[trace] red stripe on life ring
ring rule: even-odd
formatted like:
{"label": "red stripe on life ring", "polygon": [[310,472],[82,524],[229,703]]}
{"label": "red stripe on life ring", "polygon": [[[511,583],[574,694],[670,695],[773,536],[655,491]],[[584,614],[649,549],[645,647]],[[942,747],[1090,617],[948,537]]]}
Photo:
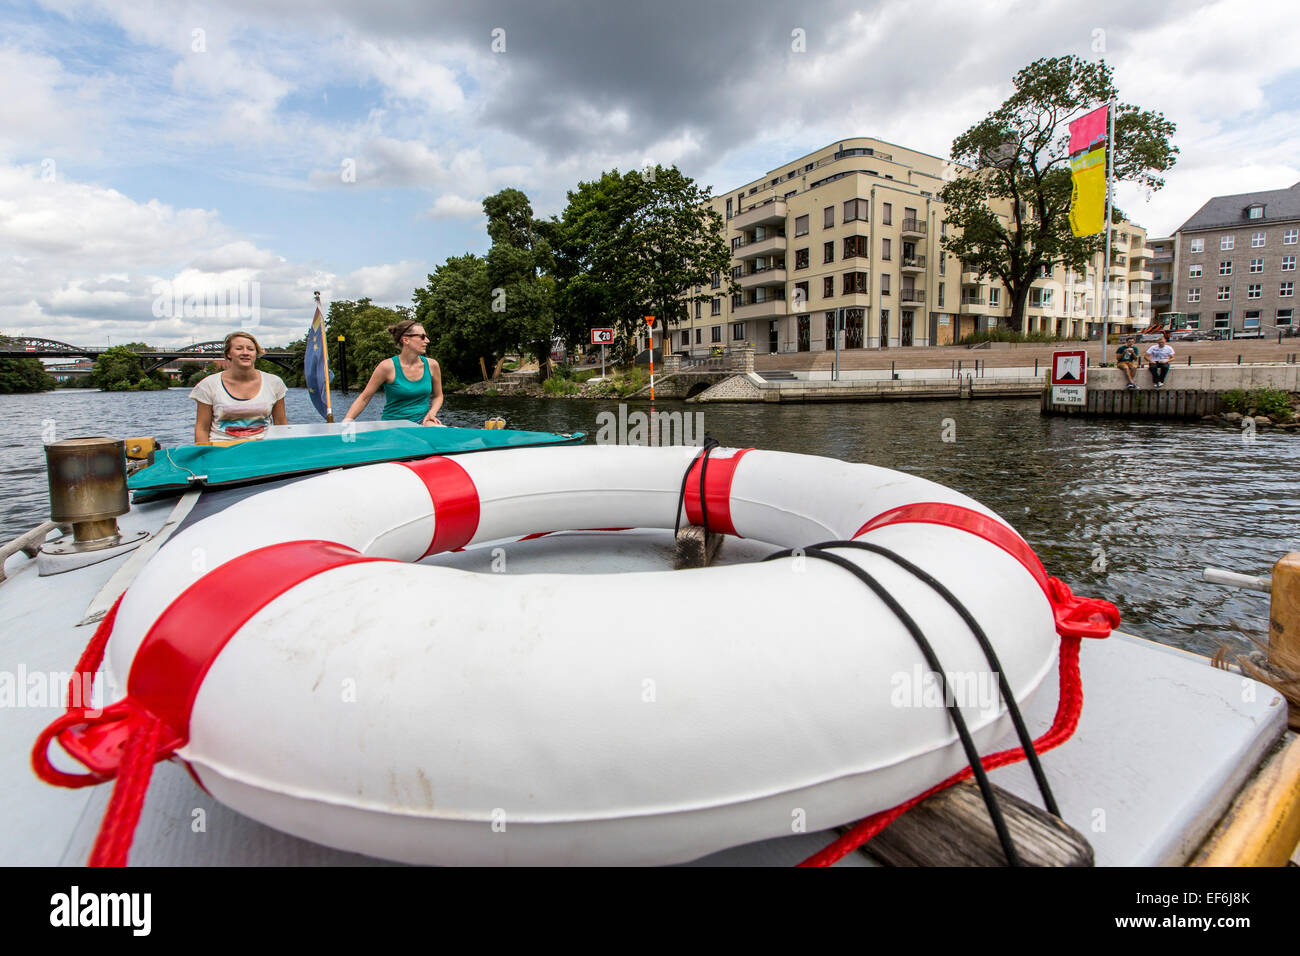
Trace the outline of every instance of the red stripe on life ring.
{"label": "red stripe on life ring", "polygon": [[[708,465],[705,471],[705,492],[708,515],[708,528],[712,531],[740,537],[733,525],[730,508],[731,488],[738,463],[752,448],[739,450],[729,458],[708,458]],[[700,487],[699,470],[703,465],[704,457],[694,462],[688,474],[685,493],[685,512],[688,523],[698,525],[704,524],[704,515],[700,505]]]}
{"label": "red stripe on life ring", "polygon": [[932,502],[922,502],[904,505],[879,514],[868,521],[851,537],[855,539],[871,530],[893,524],[917,522],[943,525],[972,533],[1001,548],[1023,565],[1050,598],[1047,573],[1037,555],[1022,537],[1002,522],[962,505]]}
{"label": "red stripe on life ring", "polygon": [[163,759],[188,741],[192,708],[206,674],[226,644],[255,613],[297,585],[325,571],[352,564],[386,560],[364,556],[352,548],[322,540],[284,542],[250,551],[216,567],[176,597],[153,622],[136,652],[128,678],[128,696],[91,719],[68,712],[57,736],[66,751],[104,780],[114,776],[132,733],[146,720],[161,720],[164,731],[154,760]]}
{"label": "red stripe on life ring", "polygon": [[433,505],[435,522],[433,538],[424,556],[461,549],[472,540],[477,530],[480,516],[480,501],[476,487],[466,470],[451,458],[435,456],[421,461],[401,463],[417,475],[425,485]]}
{"label": "red stripe on life ring", "polygon": [[869,531],[892,524],[915,522],[943,525],[972,533],[1002,549],[1022,564],[1042,589],[1052,607],[1058,632],[1063,637],[1105,638],[1121,621],[1119,611],[1112,603],[1102,600],[1076,596],[1066,584],[1059,579],[1048,575],[1037,555],[1022,537],[1002,522],[967,507],[948,503],[924,502],[900,506],[878,515],[866,522],[852,537],[857,538]]}

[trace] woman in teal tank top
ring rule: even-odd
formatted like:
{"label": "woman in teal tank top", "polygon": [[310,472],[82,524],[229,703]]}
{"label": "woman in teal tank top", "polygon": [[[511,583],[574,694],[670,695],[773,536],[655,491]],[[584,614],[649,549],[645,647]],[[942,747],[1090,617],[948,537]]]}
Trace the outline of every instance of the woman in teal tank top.
{"label": "woman in teal tank top", "polygon": [[379,363],[372,374],[364,390],[353,403],[344,418],[344,422],[355,420],[381,388],[385,396],[385,405],[381,418],[385,420],[408,420],[424,425],[442,425],[437,415],[443,403],[440,370],[437,362],[424,356],[428,341],[422,325],[412,320],[406,320],[388,328],[400,350],[399,354]]}

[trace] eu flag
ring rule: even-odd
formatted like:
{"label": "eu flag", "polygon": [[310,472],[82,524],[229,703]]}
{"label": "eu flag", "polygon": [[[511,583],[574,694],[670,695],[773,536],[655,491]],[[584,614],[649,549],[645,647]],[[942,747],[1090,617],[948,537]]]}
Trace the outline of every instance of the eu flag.
{"label": "eu flag", "polygon": [[333,421],[329,391],[330,374],[328,368],[328,357],[325,338],[325,323],[318,304],[306,341],[304,368],[306,384],[311,401],[324,420]]}

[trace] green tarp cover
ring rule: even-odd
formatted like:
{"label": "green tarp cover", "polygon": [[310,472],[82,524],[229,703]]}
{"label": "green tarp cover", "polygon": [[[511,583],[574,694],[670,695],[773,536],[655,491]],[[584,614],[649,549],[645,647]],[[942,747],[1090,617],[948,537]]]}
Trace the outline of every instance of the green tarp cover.
{"label": "green tarp cover", "polygon": [[491,430],[445,427],[415,427],[373,431],[356,431],[346,442],[341,435],[316,435],[247,442],[230,446],[184,446],[158,449],[153,464],[129,476],[128,485],[140,502],[161,493],[181,491],[196,487],[216,487],[378,462],[419,459],[435,455],[449,455],[526,446],[582,443],[586,434],[579,432],[571,435],[512,430]]}

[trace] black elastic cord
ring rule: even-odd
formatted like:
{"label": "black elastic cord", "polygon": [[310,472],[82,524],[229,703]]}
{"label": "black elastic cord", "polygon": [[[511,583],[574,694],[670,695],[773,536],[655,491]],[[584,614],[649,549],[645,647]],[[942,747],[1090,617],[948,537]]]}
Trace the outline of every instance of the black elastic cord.
{"label": "black elastic cord", "polygon": [[891,560],[931,587],[959,614],[971,630],[984,653],[989,666],[998,677],[1000,692],[1006,703],[1019,739],[1048,811],[1059,819],[1061,815],[1041,765],[1039,758],[994,649],[986,634],[974,617],[949,589],[926,571],[890,549],[872,543],[857,541],[824,542],[814,546],[821,549],[832,547],[851,547],[878,554]]}
{"label": "black elastic cord", "polygon": [[[937,676],[945,705],[955,726],[1010,867],[1021,865],[999,806],[964,718],[948,690],[948,684],[941,665],[932,647],[910,615],[873,576],[848,559],[813,546],[801,550],[806,555],[828,561],[841,567],[853,574],[869,587],[889,608],[909,632],[932,670]],[[794,549],[788,549],[768,556],[764,562],[791,555]]]}
{"label": "black elastic cord", "polygon": [[678,535],[683,510],[686,485],[691,471],[697,462],[700,462],[701,473],[700,481],[701,520],[707,536],[708,531],[707,504],[705,497],[705,477],[709,455],[714,448],[720,447],[720,443],[706,433],[704,439],[702,450],[693,458],[683,476],[676,512],[674,528],[674,539]]}

